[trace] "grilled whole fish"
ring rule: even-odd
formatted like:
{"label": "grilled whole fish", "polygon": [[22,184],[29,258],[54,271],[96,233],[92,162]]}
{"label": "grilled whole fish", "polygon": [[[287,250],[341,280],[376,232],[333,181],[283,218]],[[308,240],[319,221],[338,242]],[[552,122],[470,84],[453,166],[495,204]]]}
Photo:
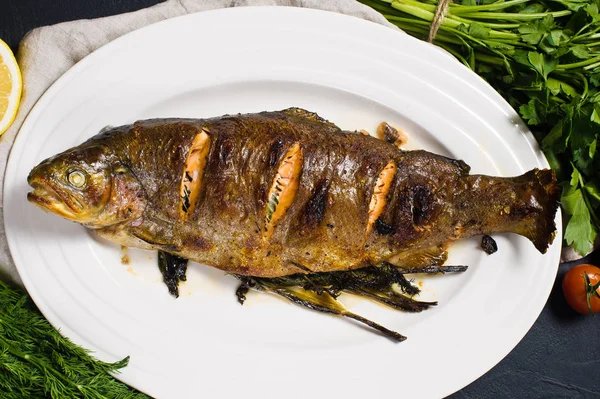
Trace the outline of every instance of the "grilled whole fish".
{"label": "grilled whole fish", "polygon": [[555,235],[554,218],[558,203],[559,191],[552,171],[534,169],[519,177],[505,178],[469,174],[469,166],[462,162],[424,151],[402,151],[391,143],[372,137],[344,131],[313,113],[297,108],[282,111],[220,117],[212,119],[161,119],[141,121],[105,131],[76,147],[43,161],[31,171],[27,181],[33,188],[27,199],[48,210],[93,229],[102,237],[126,246],[160,250],[237,274],[261,277],[287,276],[291,274],[350,270],[388,261],[409,267],[444,262],[447,244],[462,237],[501,232],[511,232],[526,236],[543,254]]}

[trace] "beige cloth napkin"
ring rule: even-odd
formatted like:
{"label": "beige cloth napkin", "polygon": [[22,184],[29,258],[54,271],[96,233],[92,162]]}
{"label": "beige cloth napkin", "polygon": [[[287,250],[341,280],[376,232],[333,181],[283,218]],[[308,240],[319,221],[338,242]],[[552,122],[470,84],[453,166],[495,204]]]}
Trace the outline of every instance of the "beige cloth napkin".
{"label": "beige cloth napkin", "polygon": [[[33,106],[50,85],[75,64],[93,51],[115,39],[131,31],[162,20],[186,14],[208,10],[238,6],[287,6],[306,7],[347,14],[375,22],[398,29],[386,21],[382,15],[354,0],[169,0],[155,6],[135,12],[91,20],[79,20],[39,28],[29,32],[20,44],[17,59],[22,71],[24,87],[21,105],[14,124],[0,139],[0,186],[3,186],[4,175],[8,156],[11,146],[25,118]],[[0,279],[22,284],[10,255],[4,229],[3,207],[0,205]],[[2,203],[2,194],[0,190],[0,204]]]}

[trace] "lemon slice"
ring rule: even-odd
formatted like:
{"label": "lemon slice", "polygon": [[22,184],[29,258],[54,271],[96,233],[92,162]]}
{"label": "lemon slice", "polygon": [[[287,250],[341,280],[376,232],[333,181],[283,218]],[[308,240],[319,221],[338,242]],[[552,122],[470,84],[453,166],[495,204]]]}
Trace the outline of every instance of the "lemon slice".
{"label": "lemon slice", "polygon": [[0,135],[4,133],[12,123],[16,115],[20,101],[22,88],[22,80],[19,68],[15,58],[11,50],[6,43],[0,40]]}

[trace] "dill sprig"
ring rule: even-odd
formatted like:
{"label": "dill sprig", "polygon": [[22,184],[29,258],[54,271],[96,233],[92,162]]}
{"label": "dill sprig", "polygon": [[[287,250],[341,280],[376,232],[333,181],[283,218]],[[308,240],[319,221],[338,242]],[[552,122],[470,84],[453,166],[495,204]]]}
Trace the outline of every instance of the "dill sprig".
{"label": "dill sprig", "polygon": [[0,281],[0,390],[2,399],[43,398],[68,398],[121,399],[148,398],[145,394],[141,393],[113,378],[109,373],[116,373],[128,364],[129,356],[115,363],[102,362],[91,357],[89,351],[75,344],[55,330],[41,314],[27,294]]}

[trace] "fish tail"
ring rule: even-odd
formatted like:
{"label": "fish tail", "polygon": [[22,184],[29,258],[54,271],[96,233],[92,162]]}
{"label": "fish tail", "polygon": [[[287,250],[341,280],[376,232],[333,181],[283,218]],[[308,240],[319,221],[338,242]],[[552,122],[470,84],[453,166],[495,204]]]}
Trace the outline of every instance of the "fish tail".
{"label": "fish tail", "polygon": [[[534,245],[541,253],[545,253],[550,244],[552,243],[556,234],[555,216],[559,205],[560,191],[554,172],[549,169],[534,169],[521,176],[522,180],[516,179],[518,183],[527,188],[523,193],[524,206],[521,208],[526,214],[525,218],[521,222],[517,224],[515,232],[524,236],[531,240]],[[533,202],[537,202],[538,206],[530,206]]]}
{"label": "fish tail", "polygon": [[545,253],[556,235],[555,215],[559,204],[560,190],[553,171],[548,169],[534,169],[520,176],[507,178],[472,175],[467,177],[467,189],[459,197],[463,232],[461,236],[470,236],[478,234],[490,234],[504,232],[512,232],[528,238],[541,253]]}

